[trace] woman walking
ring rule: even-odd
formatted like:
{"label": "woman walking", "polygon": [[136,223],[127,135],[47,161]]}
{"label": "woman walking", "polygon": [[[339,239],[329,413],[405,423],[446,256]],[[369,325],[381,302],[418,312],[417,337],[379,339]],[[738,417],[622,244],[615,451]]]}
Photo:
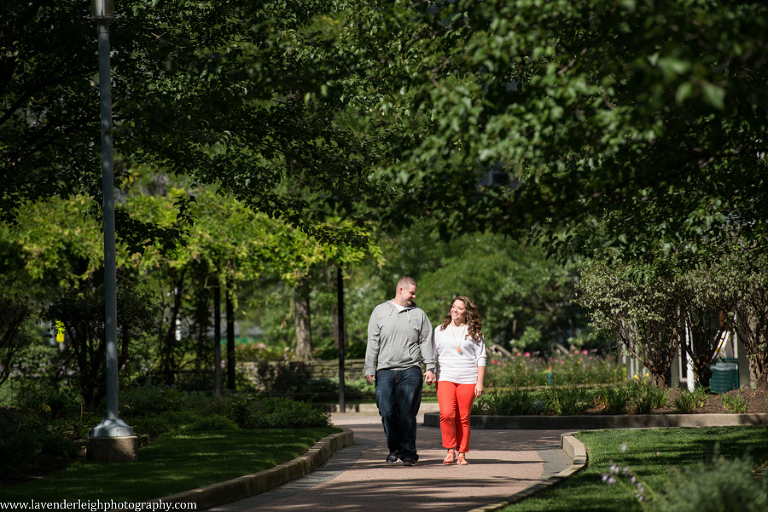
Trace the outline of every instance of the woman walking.
{"label": "woman walking", "polygon": [[470,428],[470,413],[474,399],[482,395],[484,391],[483,383],[486,363],[486,353],[480,317],[476,306],[466,296],[459,296],[452,301],[449,313],[445,317],[441,325],[435,328],[432,340],[437,364],[437,395],[440,412],[440,423],[443,446],[449,450],[443,462],[448,465],[455,461],[459,464],[467,465],[466,454],[469,450]]}

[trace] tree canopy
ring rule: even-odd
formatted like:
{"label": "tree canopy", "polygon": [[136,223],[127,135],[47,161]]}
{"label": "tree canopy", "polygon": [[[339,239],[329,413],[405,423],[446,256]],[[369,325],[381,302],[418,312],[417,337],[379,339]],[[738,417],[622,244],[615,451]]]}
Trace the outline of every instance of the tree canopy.
{"label": "tree canopy", "polygon": [[[361,242],[355,230],[325,222],[330,217],[344,217],[359,225],[372,219],[393,230],[422,217],[436,221],[444,234],[485,228],[512,235],[533,234],[562,256],[609,253],[640,257],[675,254],[683,262],[719,254],[735,239],[744,247],[764,249],[766,205],[767,50],[768,10],[764,2],[728,3],[693,0],[660,3],[647,0],[405,2],[297,0],[196,2],[123,0],[111,30],[117,176],[135,162],[147,163],[216,186],[256,209],[280,217],[329,241]],[[98,124],[94,28],[87,18],[87,5],[52,0],[2,5],[0,94],[3,102],[0,130],[2,213],[7,219],[27,198],[75,191],[97,196]]]}
{"label": "tree canopy", "polygon": [[[765,132],[768,121],[768,49],[763,35],[768,29],[768,8],[764,2],[729,3],[692,0],[659,3],[648,0],[589,0],[581,2],[524,0],[479,2],[463,1],[395,5],[388,28],[400,24],[403,28],[378,32],[375,49],[382,61],[396,68],[390,87],[407,87],[411,101],[402,111],[412,113],[401,125],[417,125],[403,158],[380,171],[410,190],[406,201],[454,208],[443,220],[460,229],[468,214],[477,224],[507,233],[533,233],[561,255],[592,255],[609,251],[634,257],[677,253],[694,260],[703,249],[722,250],[736,238],[745,246],[765,249],[767,164]],[[473,186],[479,174],[496,170],[508,171],[512,186],[489,188]]]}

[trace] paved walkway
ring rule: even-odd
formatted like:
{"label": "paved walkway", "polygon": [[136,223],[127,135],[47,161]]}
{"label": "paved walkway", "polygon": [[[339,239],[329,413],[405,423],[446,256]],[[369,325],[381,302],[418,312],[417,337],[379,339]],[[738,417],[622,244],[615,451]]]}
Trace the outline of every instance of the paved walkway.
{"label": "paved walkway", "polygon": [[211,509],[218,512],[326,511],[361,512],[377,512],[438,511],[463,512],[507,502],[517,493],[568,468],[572,461],[561,448],[561,436],[573,430],[507,430],[473,429],[469,465],[463,466],[441,464],[446,451],[441,446],[439,428],[423,426],[423,415],[419,417],[417,443],[420,459],[415,467],[384,464],[387,452],[382,426],[378,414],[364,413],[336,413],[331,415],[335,426],[353,429],[354,445],[336,452],[323,466],[306,476],[254,497]]}

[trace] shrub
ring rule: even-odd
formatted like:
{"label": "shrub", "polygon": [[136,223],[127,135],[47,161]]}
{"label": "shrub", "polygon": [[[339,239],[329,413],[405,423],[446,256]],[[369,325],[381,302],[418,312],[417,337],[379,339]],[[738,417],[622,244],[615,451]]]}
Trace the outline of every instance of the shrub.
{"label": "shrub", "polygon": [[279,393],[291,393],[300,391],[307,381],[311,380],[311,367],[305,363],[301,362],[287,361],[282,362],[266,361],[260,361],[255,364],[256,376],[260,388]]}
{"label": "shrub", "polygon": [[258,399],[249,395],[237,395],[229,398],[227,416],[234,421],[243,429],[270,428],[302,428],[331,426],[330,415],[314,408],[311,404],[286,398],[275,397]]}
{"label": "shrub", "polygon": [[0,418],[0,458],[3,462],[0,466],[0,476],[12,476],[41,453],[42,444],[38,436],[31,435],[25,425]]}
{"label": "shrub", "polygon": [[674,473],[671,483],[653,502],[655,508],[661,512],[713,512],[727,510],[750,512],[765,511],[768,507],[768,479],[764,478],[760,481],[755,480],[752,473],[754,466],[751,460],[745,458],[738,460],[729,460],[720,456],[710,465],[700,463],[689,470],[681,473]]}
{"label": "shrub", "polygon": [[72,457],[78,452],[76,444],[59,433],[47,431],[46,426],[37,422],[31,417],[5,411],[0,411],[0,452],[0,458],[3,462],[0,466],[0,476],[6,477],[13,476],[28,466],[41,454],[47,454]]}
{"label": "shrub", "polygon": [[142,387],[126,389],[120,393],[120,404],[121,412],[135,416],[140,416],[158,414],[169,411],[181,411],[202,409],[211,399],[206,393],[184,391],[169,387],[148,385]]}
{"label": "shrub", "polygon": [[135,417],[127,416],[124,418],[127,423],[132,426],[137,434],[145,434],[154,436],[177,431],[198,420],[200,416],[197,411],[175,411],[172,410],[164,412]]}
{"label": "shrub", "polygon": [[186,427],[186,430],[193,431],[209,431],[232,430],[237,430],[239,425],[229,418],[218,414],[208,416],[204,417],[198,420]]}
{"label": "shrub", "polygon": [[41,453],[61,456],[66,457],[73,457],[77,454],[78,448],[76,444],[70,439],[58,433],[52,432],[44,432],[39,434],[39,438],[41,446]]}

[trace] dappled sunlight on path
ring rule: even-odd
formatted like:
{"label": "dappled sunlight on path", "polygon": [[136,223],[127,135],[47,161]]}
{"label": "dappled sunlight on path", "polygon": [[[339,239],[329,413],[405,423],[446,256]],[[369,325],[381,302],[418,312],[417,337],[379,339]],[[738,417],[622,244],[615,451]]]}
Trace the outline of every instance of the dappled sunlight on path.
{"label": "dappled sunlight on path", "polygon": [[[441,464],[446,451],[441,446],[440,429],[419,426],[417,442],[420,459],[415,467],[405,467],[399,464],[384,464],[387,453],[383,431],[378,416],[362,414],[334,414],[334,425],[354,430],[355,445],[335,453],[325,465],[310,475],[253,498],[211,509],[218,512],[335,511],[356,512],[440,510],[458,512],[505,501],[514,494],[536,483],[546,473],[564,469],[570,462],[559,450],[560,438],[564,430],[472,430],[472,449],[468,455],[469,465],[465,466]],[[547,469],[538,449],[551,451],[553,463]]]}

